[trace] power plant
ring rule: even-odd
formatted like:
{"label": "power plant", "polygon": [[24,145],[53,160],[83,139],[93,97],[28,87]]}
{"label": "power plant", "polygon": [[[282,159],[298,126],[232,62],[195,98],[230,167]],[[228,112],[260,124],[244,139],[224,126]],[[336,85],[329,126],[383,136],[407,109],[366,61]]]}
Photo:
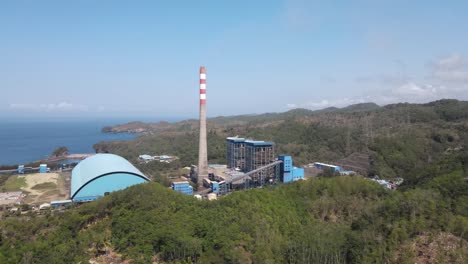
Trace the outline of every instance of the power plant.
{"label": "power plant", "polygon": [[208,171],[207,148],[207,143],[206,120],[206,70],[204,66],[201,66],[199,74],[200,74],[199,78],[200,82],[199,81],[200,95],[200,114],[199,112],[200,117],[199,122],[200,126],[199,143],[199,148],[197,178],[197,183],[199,187],[203,187],[203,180],[208,178]]}
{"label": "power plant", "polygon": [[[206,94],[206,70],[204,66],[201,66],[199,72],[199,98],[200,102],[199,115],[199,143],[198,166],[192,165],[190,173],[191,180],[197,184],[198,188],[196,195],[201,196],[210,193],[214,195],[225,194],[233,190],[261,187],[267,185],[275,184],[279,182],[288,182],[304,178],[304,170],[300,168],[296,168],[292,166],[292,157],[285,155],[275,156],[274,142],[260,141],[237,137],[226,137],[226,149],[227,165],[215,164],[208,164],[207,149]],[[171,188],[185,194],[192,194],[192,190],[188,181],[184,181],[180,182],[174,181]]]}

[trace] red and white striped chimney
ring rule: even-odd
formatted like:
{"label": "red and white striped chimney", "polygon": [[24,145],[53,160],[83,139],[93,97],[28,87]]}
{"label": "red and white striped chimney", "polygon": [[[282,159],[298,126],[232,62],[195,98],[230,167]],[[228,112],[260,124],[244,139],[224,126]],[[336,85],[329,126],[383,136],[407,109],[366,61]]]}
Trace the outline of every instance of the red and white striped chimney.
{"label": "red and white striped chimney", "polygon": [[197,179],[198,186],[201,187],[203,186],[203,179],[208,178],[208,172],[207,149],[207,141],[206,118],[206,71],[204,66],[200,66],[200,81],[199,85],[200,91],[200,122],[199,153]]}
{"label": "red and white striped chimney", "polygon": [[206,71],[204,66],[201,66],[200,69],[200,105],[202,105],[206,104]]}

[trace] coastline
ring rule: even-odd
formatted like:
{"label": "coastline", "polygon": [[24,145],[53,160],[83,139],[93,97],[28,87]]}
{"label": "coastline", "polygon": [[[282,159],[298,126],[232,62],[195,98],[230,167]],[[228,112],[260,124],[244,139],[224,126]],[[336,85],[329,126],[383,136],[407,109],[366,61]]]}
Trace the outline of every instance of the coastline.
{"label": "coastline", "polygon": [[[86,154],[95,153],[93,146],[100,142],[108,142],[126,140],[131,140],[137,138],[139,134],[125,132],[119,133],[110,133],[102,132],[103,127],[108,125],[110,121],[100,120],[60,122],[30,122],[27,120],[19,120],[19,121],[8,123],[0,132],[0,167],[13,167],[15,166],[39,163],[56,162],[63,159],[58,159],[50,160],[48,156],[59,146],[63,146],[67,147],[70,153],[78,154],[82,153]],[[75,157],[71,156],[72,160]],[[113,123],[118,124],[119,122]]]}

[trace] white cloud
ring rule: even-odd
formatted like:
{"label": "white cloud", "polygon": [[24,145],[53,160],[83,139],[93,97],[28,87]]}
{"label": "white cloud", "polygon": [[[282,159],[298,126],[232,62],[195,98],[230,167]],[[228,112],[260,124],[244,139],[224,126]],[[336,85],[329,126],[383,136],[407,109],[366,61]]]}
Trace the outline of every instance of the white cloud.
{"label": "white cloud", "polygon": [[287,106],[287,108],[292,108],[290,109],[297,108],[297,105],[295,104],[288,103]]}
{"label": "white cloud", "polygon": [[9,105],[10,109],[21,110],[31,110],[35,109],[35,105],[31,104],[23,104],[13,103]]}
{"label": "white cloud", "polygon": [[438,68],[443,69],[459,69],[465,66],[466,64],[465,59],[459,54],[453,54],[446,57],[441,58],[433,64]]}
{"label": "white cloud", "polygon": [[424,75],[429,77],[418,78],[407,74],[404,63],[399,63],[399,73],[389,73],[371,74],[355,78],[355,83],[366,88],[366,92],[364,95],[347,98],[322,98],[315,101],[311,101],[304,103],[295,103],[300,107],[312,109],[321,109],[329,107],[342,107],[353,104],[367,102],[373,102],[382,105],[391,104],[400,102],[419,103],[424,103],[444,98],[456,98],[462,100],[468,100],[468,60],[461,55],[456,53],[452,55],[440,58],[429,63],[429,69]]}
{"label": "white cloud", "polygon": [[10,108],[10,109],[20,111],[29,111],[50,112],[81,112],[88,111],[89,107],[86,105],[67,103],[69,102],[59,102],[59,103],[37,104],[14,103],[9,104]]}
{"label": "white cloud", "polygon": [[412,81],[408,81],[399,85],[391,85],[392,88],[380,90],[363,96],[327,99],[323,99],[319,101],[311,101],[297,106],[314,110],[330,107],[345,107],[354,104],[369,102],[373,102],[380,105],[383,105],[401,102],[423,103],[435,100],[441,98],[452,98],[453,90],[443,86],[435,86],[428,84],[423,85]]}
{"label": "white cloud", "polygon": [[327,100],[322,100],[318,102],[311,101],[313,102],[308,102],[306,105],[307,108],[316,109],[322,108],[330,106],[330,102]]}
{"label": "white cloud", "polygon": [[330,107],[344,107],[353,104],[368,102],[369,102],[369,98],[340,98],[336,99],[324,99],[320,101],[310,101],[302,105],[299,105],[299,107],[315,110]]}
{"label": "white cloud", "polygon": [[416,96],[421,99],[422,98],[426,99],[436,97],[437,95],[437,89],[431,85],[418,85],[413,82],[407,82],[400,86],[393,89],[392,90],[392,94],[396,95],[398,97],[403,97],[407,98],[410,96]]}
{"label": "white cloud", "polygon": [[433,73],[433,77],[440,80],[444,81],[455,82],[468,82],[468,71],[454,70],[450,70],[452,71],[436,71]]}
{"label": "white cloud", "polygon": [[468,82],[468,73],[467,62],[463,56],[459,54],[454,54],[449,56],[441,58],[435,62],[431,63],[431,76],[433,80],[441,82],[445,82],[466,83]]}

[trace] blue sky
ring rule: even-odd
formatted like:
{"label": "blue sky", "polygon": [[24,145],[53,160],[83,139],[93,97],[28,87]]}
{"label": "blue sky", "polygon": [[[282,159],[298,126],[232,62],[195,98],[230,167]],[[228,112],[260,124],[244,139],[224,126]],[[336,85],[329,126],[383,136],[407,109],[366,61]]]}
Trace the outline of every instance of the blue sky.
{"label": "blue sky", "polygon": [[129,117],[136,116],[179,117],[198,117],[198,66],[205,65],[207,69],[207,104],[209,116],[285,111],[298,107],[313,109],[371,101],[381,104],[400,102],[425,102],[441,98],[468,99],[468,1],[390,1],[378,0],[356,1],[303,1],[299,0],[265,1],[24,1],[1,1],[0,9],[0,116],[72,116]]}

